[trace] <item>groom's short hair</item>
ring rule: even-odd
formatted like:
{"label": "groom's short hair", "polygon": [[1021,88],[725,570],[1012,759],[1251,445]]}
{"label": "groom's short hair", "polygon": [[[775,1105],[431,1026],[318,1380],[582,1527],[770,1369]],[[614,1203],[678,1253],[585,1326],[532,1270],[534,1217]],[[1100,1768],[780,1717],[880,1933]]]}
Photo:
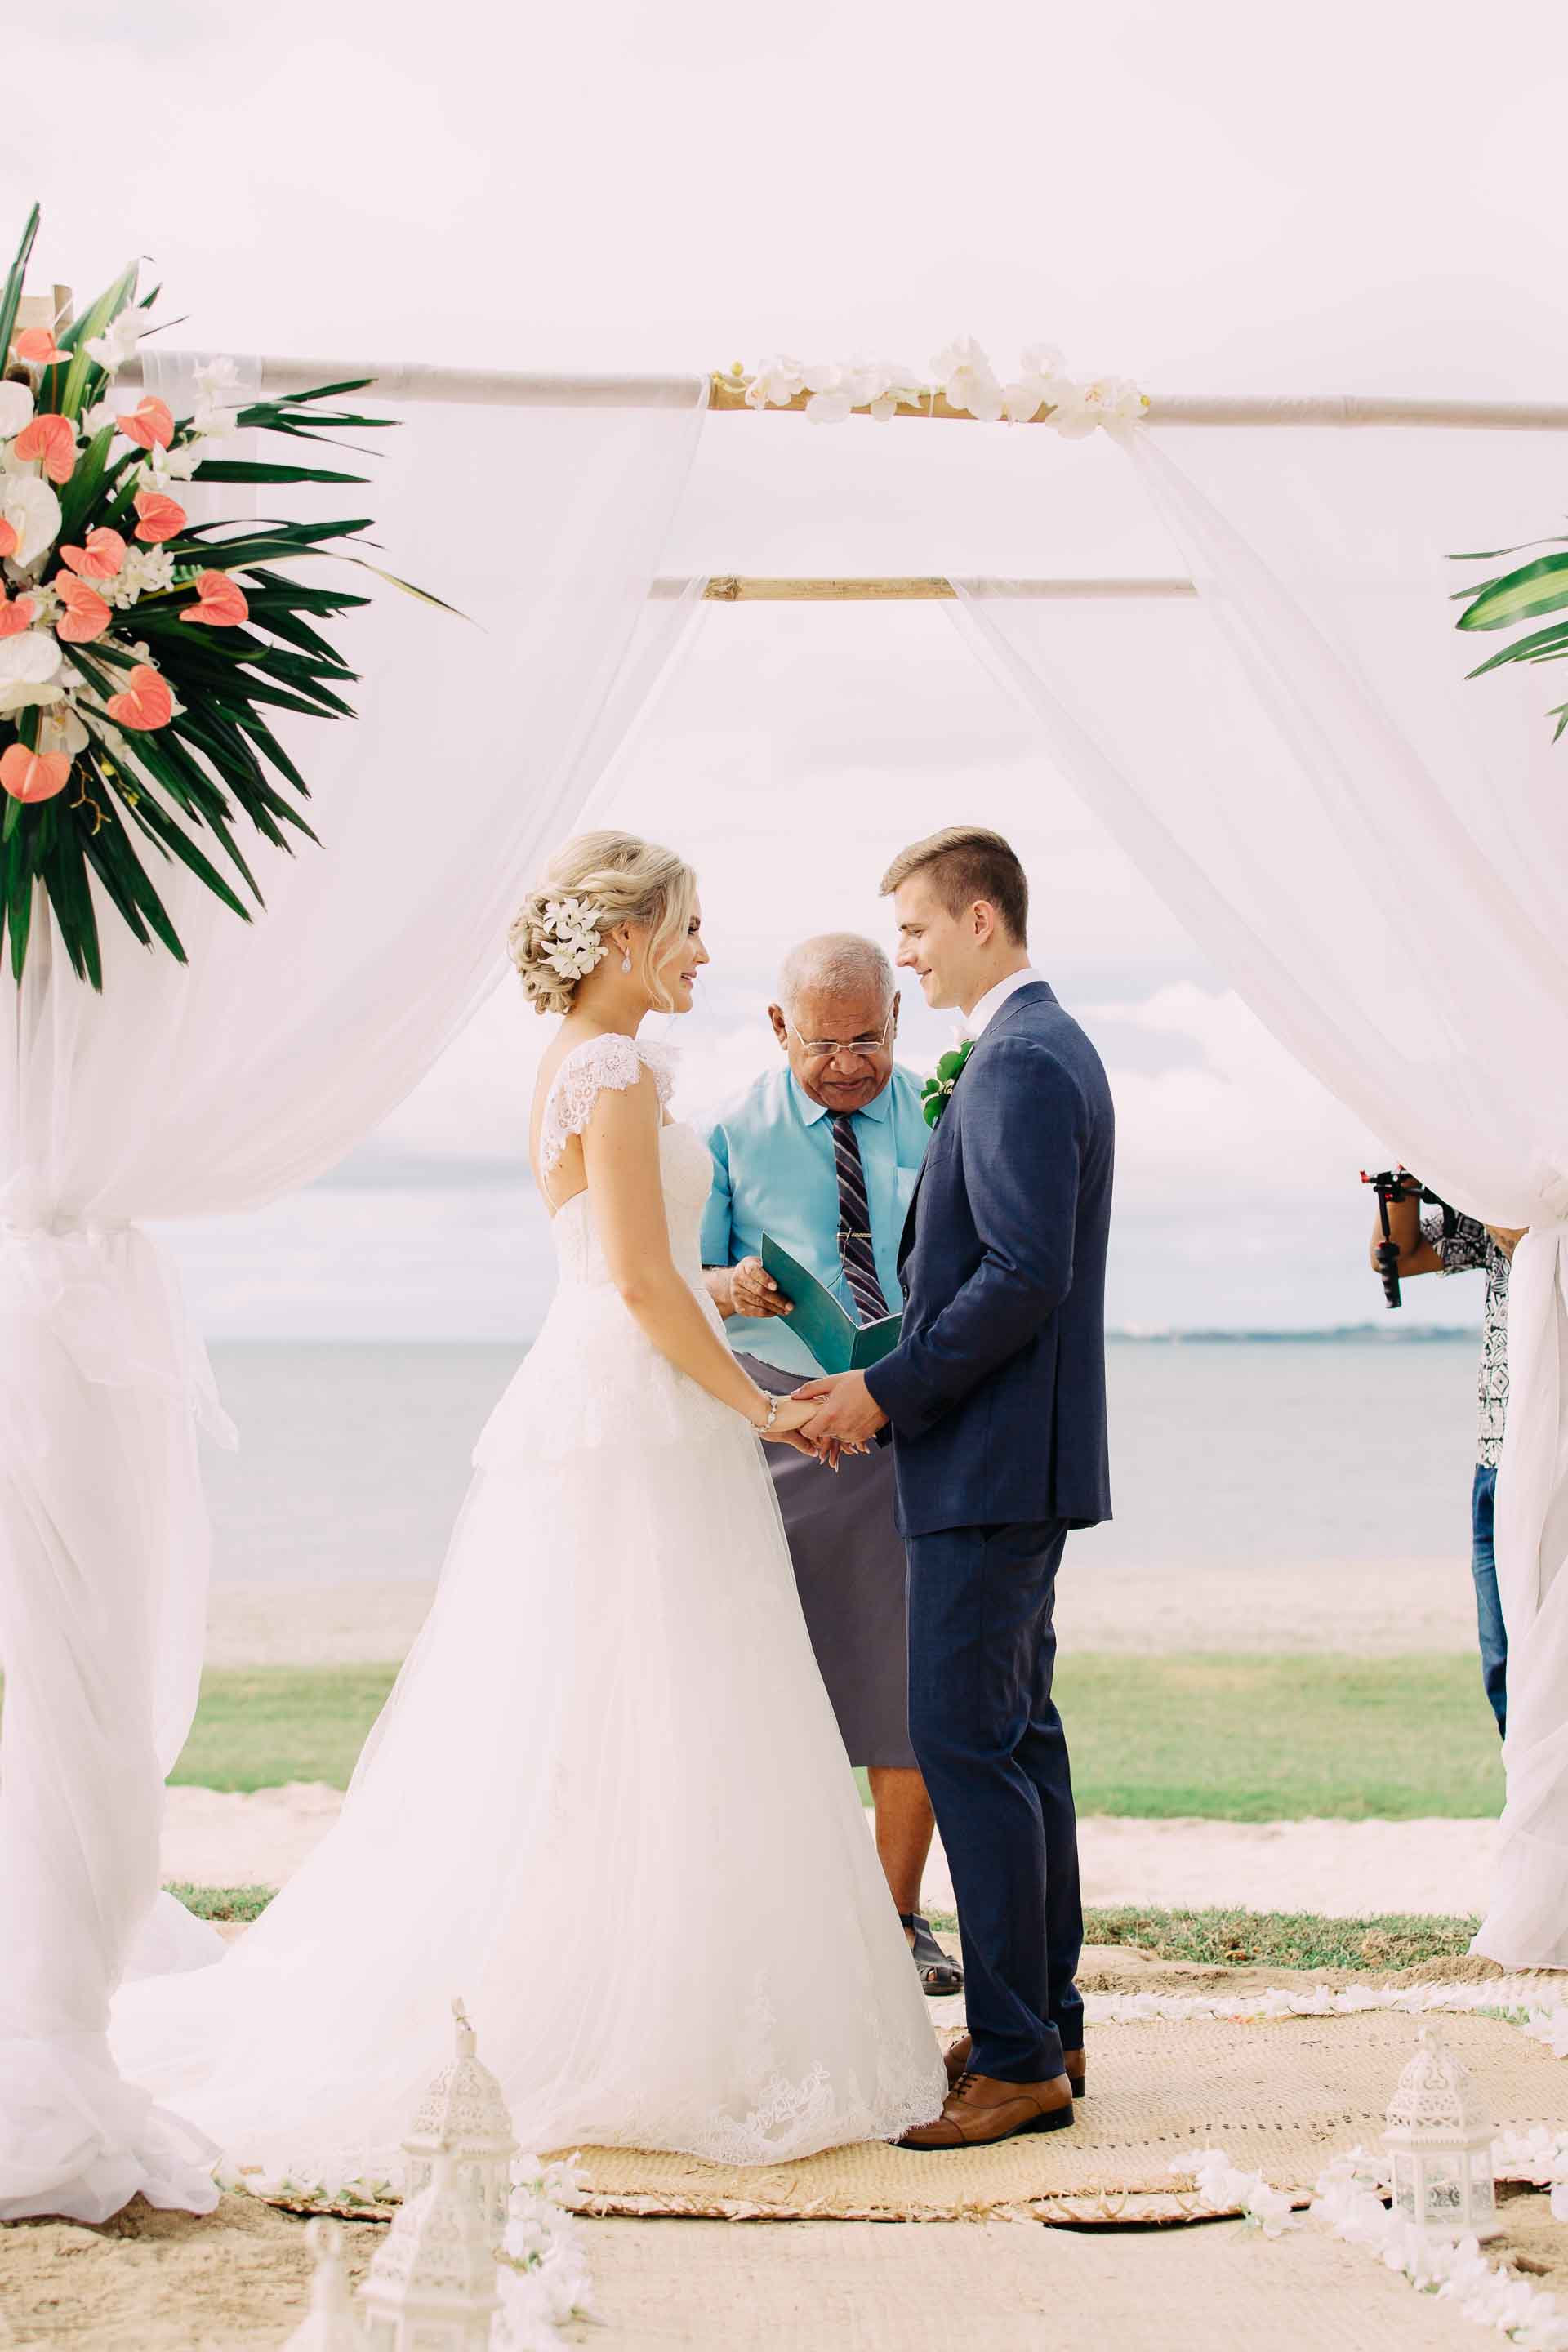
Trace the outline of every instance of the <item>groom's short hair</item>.
{"label": "groom's short hair", "polygon": [[903,849],[889,866],[880,883],[880,895],[889,896],[914,875],[925,874],[945,910],[955,916],[980,899],[994,907],[1013,944],[1026,945],[1028,910],[1028,885],[1022,865],[1008,842],[997,833],[982,828],[955,826],[944,829]]}

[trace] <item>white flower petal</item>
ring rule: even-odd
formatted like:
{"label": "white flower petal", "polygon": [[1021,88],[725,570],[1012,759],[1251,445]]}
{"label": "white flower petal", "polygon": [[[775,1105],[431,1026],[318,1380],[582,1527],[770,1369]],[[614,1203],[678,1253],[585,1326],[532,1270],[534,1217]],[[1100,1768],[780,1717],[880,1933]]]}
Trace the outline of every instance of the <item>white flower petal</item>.
{"label": "white flower petal", "polygon": [[10,438],[21,432],[31,420],[34,413],[34,399],[30,388],[24,383],[0,381],[0,438]]}

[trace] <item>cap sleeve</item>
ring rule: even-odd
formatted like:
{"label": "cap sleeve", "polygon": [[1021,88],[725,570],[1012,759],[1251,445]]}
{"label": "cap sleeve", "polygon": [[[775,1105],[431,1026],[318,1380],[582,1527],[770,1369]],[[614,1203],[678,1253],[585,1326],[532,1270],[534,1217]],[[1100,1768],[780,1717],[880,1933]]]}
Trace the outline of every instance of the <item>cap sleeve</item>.
{"label": "cap sleeve", "polygon": [[542,1171],[547,1178],[560,1160],[571,1137],[581,1135],[588,1124],[599,1095],[607,1088],[624,1092],[638,1085],[646,1067],[653,1072],[661,1106],[668,1101],[672,1083],[670,1075],[657,1049],[642,1049],[636,1039],[618,1034],[607,1034],[585,1041],[564,1058],[552,1083],[542,1122],[540,1153]]}

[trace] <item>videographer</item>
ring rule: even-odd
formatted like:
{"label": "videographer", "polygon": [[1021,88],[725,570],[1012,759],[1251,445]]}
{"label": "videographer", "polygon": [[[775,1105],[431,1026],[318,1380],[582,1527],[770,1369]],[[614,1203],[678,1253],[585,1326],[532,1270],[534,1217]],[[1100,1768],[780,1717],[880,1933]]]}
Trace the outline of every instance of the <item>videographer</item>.
{"label": "videographer", "polygon": [[[1506,1731],[1506,1631],[1498,1595],[1494,1544],[1495,1490],[1505,1426],[1509,1391],[1507,1348],[1508,1297],[1511,1256],[1523,1231],[1489,1227],[1460,1213],[1452,1233],[1445,1233],[1446,1217],[1442,1206],[1423,1206],[1415,1179],[1403,1179],[1402,1198],[1386,1200],[1387,1239],[1397,1251],[1397,1275],[1402,1278],[1430,1273],[1447,1275],[1482,1268],[1487,1284],[1479,1381],[1479,1429],[1472,1493],[1472,1561],[1483,1684],[1501,1735]],[[1374,1223],[1370,1255],[1374,1270],[1384,1274],[1386,1265],[1378,1253],[1385,1239],[1382,1213]]]}

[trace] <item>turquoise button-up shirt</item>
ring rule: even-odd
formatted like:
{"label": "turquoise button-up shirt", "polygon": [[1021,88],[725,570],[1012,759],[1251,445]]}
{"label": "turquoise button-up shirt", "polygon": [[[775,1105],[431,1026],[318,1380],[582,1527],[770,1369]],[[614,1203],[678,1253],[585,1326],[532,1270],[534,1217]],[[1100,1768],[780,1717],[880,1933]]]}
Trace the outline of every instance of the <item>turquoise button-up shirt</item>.
{"label": "turquoise button-up shirt", "polygon": [[[837,1249],[839,1204],[831,1113],[804,1092],[786,1066],[761,1076],[709,1130],[715,1176],[703,1220],[701,1247],[704,1265],[729,1266],[760,1252],[764,1231],[787,1248],[858,1318]],[[931,1131],[924,1119],[919,1078],[896,1065],[888,1086],[852,1118],[866,1180],[877,1273],[890,1312],[902,1305],[896,1262],[903,1223]],[[820,1370],[784,1318],[734,1318],[725,1327],[732,1348],[805,1379]]]}

